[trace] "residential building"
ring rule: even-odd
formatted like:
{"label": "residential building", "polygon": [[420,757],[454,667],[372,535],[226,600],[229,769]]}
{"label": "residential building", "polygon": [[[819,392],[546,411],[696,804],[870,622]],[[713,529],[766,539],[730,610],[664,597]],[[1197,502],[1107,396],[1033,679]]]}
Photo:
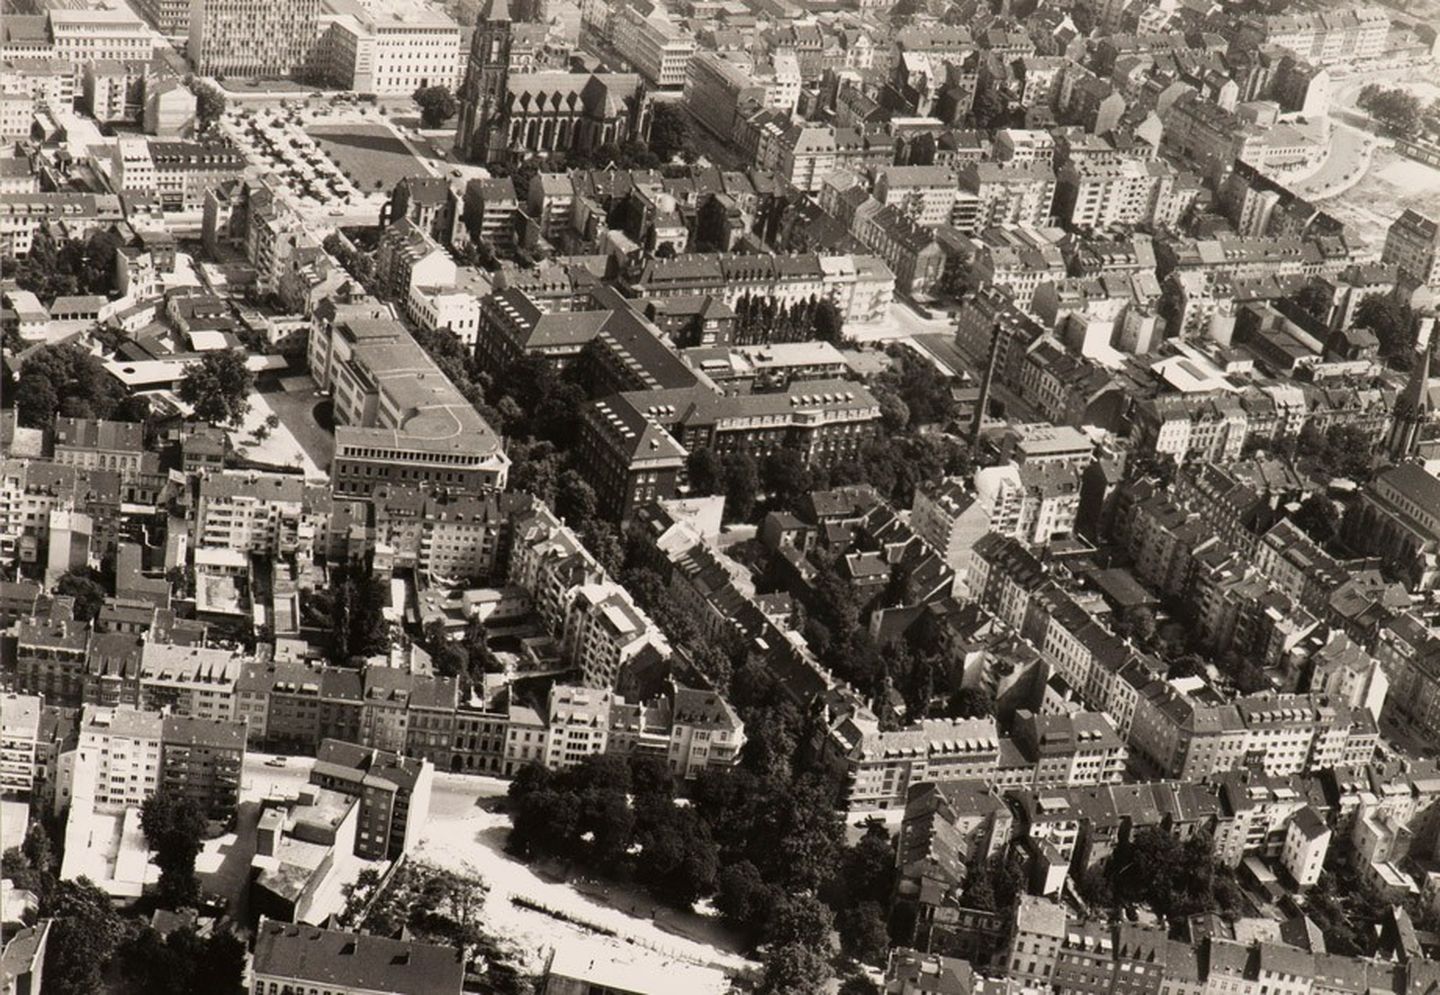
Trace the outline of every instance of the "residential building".
{"label": "residential building", "polygon": [[1411,285],[1435,288],[1440,287],[1440,222],[1408,208],[1388,227],[1381,258],[1382,264],[1396,269]]}
{"label": "residential building", "polygon": [[29,796],[34,786],[37,767],[37,747],[40,731],[42,699],[36,696],[7,693],[0,696],[0,794],[16,796]]}
{"label": "residential building", "polygon": [[86,705],[81,712],[74,749],[61,755],[54,802],[56,813],[84,800],[108,810],[142,806],[160,787],[163,719],[157,712],[143,711],[127,706],[108,708]]}
{"label": "residential building", "polygon": [[361,807],[355,849],[356,854],[366,859],[397,859],[413,849],[428,815],[435,766],[428,761],[327,738],[320,746],[310,782],[320,787],[360,797]]}
{"label": "residential building", "polygon": [[190,798],[210,819],[225,821],[233,816],[238,803],[246,745],[246,728],[244,723],[218,719],[206,719],[177,715],[167,715],[162,718],[161,737],[161,786],[172,793]]}
{"label": "residential building", "polygon": [[465,975],[463,956],[457,948],[272,921],[262,916],[257,929],[252,963],[250,995],[279,995],[283,992],[324,991],[336,995],[370,995],[381,991],[392,995],[460,995]]}
{"label": "residential building", "polygon": [[939,551],[955,574],[957,587],[964,587],[975,542],[991,529],[988,511],[975,494],[970,493],[956,477],[936,482],[926,482],[916,488],[911,511],[910,524],[915,533]]}

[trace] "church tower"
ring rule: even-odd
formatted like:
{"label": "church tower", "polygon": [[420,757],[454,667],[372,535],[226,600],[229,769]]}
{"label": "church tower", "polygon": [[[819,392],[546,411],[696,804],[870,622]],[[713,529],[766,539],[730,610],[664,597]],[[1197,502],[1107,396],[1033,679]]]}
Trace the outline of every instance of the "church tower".
{"label": "church tower", "polygon": [[476,22],[460,96],[460,111],[455,143],[456,151],[470,162],[491,163],[505,159],[507,143],[505,118],[511,41],[511,19],[507,0],[490,0]]}
{"label": "church tower", "polygon": [[1422,428],[1430,418],[1431,412],[1429,385],[1436,336],[1432,330],[1432,341],[1428,342],[1403,392],[1397,397],[1392,415],[1392,424],[1387,444],[1387,454],[1393,462],[1402,462],[1415,454]]}

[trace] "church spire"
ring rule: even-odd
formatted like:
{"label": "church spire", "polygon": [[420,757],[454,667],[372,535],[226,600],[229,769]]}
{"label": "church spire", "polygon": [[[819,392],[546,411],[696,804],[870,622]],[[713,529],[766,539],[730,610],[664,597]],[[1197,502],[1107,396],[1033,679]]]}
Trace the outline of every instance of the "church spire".
{"label": "church spire", "polygon": [[1420,439],[1420,431],[1431,415],[1432,407],[1430,402],[1429,385],[1436,336],[1432,333],[1418,363],[1413,370],[1404,390],[1397,398],[1392,416],[1392,426],[1387,446],[1389,456],[1396,463],[1413,456]]}

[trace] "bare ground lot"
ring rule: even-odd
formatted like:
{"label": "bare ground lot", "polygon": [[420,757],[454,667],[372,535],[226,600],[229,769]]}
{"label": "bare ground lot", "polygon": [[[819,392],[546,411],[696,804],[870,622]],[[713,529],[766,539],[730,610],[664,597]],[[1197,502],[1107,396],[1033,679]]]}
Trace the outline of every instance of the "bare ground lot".
{"label": "bare ground lot", "polygon": [[1376,149],[1373,163],[1364,179],[1340,196],[1322,202],[1322,207],[1361,234],[1368,246],[1378,254],[1388,227],[1405,209],[1414,209],[1426,213],[1433,213],[1436,204],[1440,202],[1440,171],[1405,157],[1388,148]]}

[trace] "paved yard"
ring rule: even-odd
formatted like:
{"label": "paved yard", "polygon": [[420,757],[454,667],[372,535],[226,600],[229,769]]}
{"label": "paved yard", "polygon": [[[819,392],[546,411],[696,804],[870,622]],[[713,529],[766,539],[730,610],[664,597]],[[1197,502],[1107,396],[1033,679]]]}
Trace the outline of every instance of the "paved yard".
{"label": "paved yard", "polygon": [[[308,377],[288,377],[276,384],[268,384],[252,401],[252,409],[261,409],[258,421],[273,412],[282,423],[271,438],[284,436],[292,448],[285,451],[290,458],[272,461],[293,464],[296,456],[301,457],[307,477],[325,478],[334,454],[334,435],[315,420],[315,407],[324,400]],[[267,459],[252,451],[252,458]]]}

